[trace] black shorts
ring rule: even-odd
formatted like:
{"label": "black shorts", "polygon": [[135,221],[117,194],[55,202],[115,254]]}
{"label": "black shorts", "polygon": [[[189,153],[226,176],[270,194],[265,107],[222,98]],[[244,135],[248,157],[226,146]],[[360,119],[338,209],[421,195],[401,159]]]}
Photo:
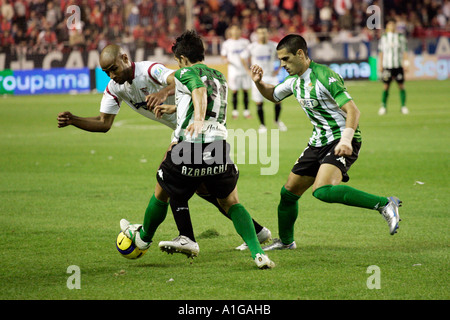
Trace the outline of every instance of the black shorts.
{"label": "black shorts", "polygon": [[390,84],[391,81],[394,80],[398,83],[401,84],[404,82],[404,71],[402,67],[398,68],[388,69],[383,69],[382,74],[382,79],[383,83]]}
{"label": "black shorts", "polygon": [[236,186],[239,175],[237,167],[231,160],[229,156],[230,146],[226,141],[218,141],[206,144],[183,142],[174,145],[167,153],[157,172],[157,180],[163,189],[168,193],[169,197],[187,201],[191,198],[199,186],[203,183],[210,194],[217,198],[221,199],[225,198],[233,191]]}
{"label": "black shorts", "polygon": [[334,154],[334,150],[339,141],[339,140],[334,141],[330,144],[322,147],[315,147],[308,145],[298,159],[291,171],[295,174],[305,176],[316,177],[318,171],[321,164],[326,163],[331,164],[337,167],[341,170],[343,178],[342,181],[345,182],[349,181],[349,177],[347,173],[353,163],[357,160],[360,148],[361,148],[361,143],[353,139],[352,142],[353,151],[351,156],[343,156],[339,157]]}

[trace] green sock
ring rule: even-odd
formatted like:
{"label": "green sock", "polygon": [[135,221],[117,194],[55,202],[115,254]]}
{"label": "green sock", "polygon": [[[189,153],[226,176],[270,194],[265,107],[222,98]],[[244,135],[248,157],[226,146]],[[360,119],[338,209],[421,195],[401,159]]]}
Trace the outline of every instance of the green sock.
{"label": "green sock", "polygon": [[278,207],[278,222],[279,236],[281,240],[284,244],[291,244],[294,240],[294,225],[296,220],[298,216],[298,200],[300,197],[294,194],[289,191],[283,186],[280,193],[280,201]]}
{"label": "green sock", "polygon": [[253,259],[255,258],[257,253],[265,254],[257,238],[254,225],[251,217],[247,210],[244,207],[244,206],[238,203],[234,205],[229,208],[228,213],[232,220],[235,228],[238,233],[242,238],[248,246],[251,253]]}
{"label": "green sock", "polygon": [[145,213],[144,219],[143,226],[140,230],[140,236],[143,241],[148,242],[152,241],[154,234],[161,223],[165,220],[167,213],[169,204],[165,202],[161,201],[156,198],[154,194],[151,198]]}
{"label": "green sock", "polygon": [[405,106],[406,100],[406,92],[403,88],[403,90],[400,90],[400,94],[401,106]]}
{"label": "green sock", "polygon": [[388,90],[383,90],[382,95],[382,106],[386,108],[387,99],[389,94]]}
{"label": "green sock", "polygon": [[313,196],[325,202],[332,203],[340,203],[352,206],[360,207],[370,209],[377,209],[380,207],[385,206],[388,202],[387,197],[383,197],[370,194],[345,185],[326,185],[318,188],[314,191]]}

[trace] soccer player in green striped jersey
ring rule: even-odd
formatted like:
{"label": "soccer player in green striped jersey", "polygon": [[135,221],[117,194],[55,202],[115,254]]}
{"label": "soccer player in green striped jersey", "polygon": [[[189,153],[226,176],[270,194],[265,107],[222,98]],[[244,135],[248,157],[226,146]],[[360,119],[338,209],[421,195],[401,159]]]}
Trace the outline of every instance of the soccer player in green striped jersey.
{"label": "soccer player in green striped jersey", "polygon": [[397,82],[400,92],[401,112],[408,115],[409,111],[406,105],[406,93],[404,85],[404,67],[406,68],[408,62],[406,48],[406,39],[404,35],[396,32],[396,21],[392,19],[386,23],[386,33],[383,34],[379,42],[379,58],[382,74],[383,87],[382,98],[382,104],[378,112],[379,115],[385,115],[387,111],[387,101],[389,93],[390,84],[393,79]]}
{"label": "soccer player in green striped jersey", "polygon": [[176,60],[180,68],[175,74],[175,96],[177,108],[177,125],[174,136],[178,143],[169,150],[159,168],[156,180],[170,197],[170,205],[181,235],[172,241],[162,241],[159,245],[160,249],[169,253],[178,252],[183,253],[184,247],[191,245],[194,249],[193,233],[190,221],[188,201],[201,185],[204,185],[231,219],[236,230],[247,245],[254,260],[259,269],[273,268],[275,264],[270,260],[261,248],[251,216],[238,199],[237,184],[239,173],[235,164],[230,159],[230,146],[227,142],[226,115],[228,92],[228,86],[224,76],[221,72],[204,65],[204,49],[202,39],[195,31],[188,30],[178,37],[172,48]]}
{"label": "soccer player in green striped jersey", "polygon": [[380,212],[388,223],[392,235],[397,231],[399,219],[398,208],[401,202],[398,198],[373,195],[339,183],[350,180],[347,172],[358,156],[362,140],[361,133],[358,125],[360,113],[352,98],[347,91],[341,76],[326,66],[314,62],[308,57],[307,45],[303,37],[293,34],[287,36],[280,41],[277,47],[277,55],[289,75],[284,82],[276,86],[271,85],[262,81],[263,71],[258,65],[251,66],[252,79],[258,89],[265,98],[273,102],[278,102],[293,94],[308,117],[313,126],[312,134],[306,147],[291,170],[286,183],[281,190],[281,196],[278,208],[278,227],[280,239],[274,240],[274,243],[264,248],[265,250],[284,249],[296,249],[294,238],[294,224],[298,215],[298,201],[304,192],[312,186],[313,196],[328,203],[339,203],[347,205],[376,210]]}

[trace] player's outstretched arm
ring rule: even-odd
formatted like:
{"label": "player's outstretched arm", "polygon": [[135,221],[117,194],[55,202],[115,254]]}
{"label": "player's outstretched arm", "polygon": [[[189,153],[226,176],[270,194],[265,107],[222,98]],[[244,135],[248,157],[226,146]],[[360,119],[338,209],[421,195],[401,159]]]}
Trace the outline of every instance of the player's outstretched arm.
{"label": "player's outstretched arm", "polygon": [[279,102],[277,101],[273,98],[273,94],[275,86],[266,83],[262,81],[263,73],[263,71],[261,67],[257,65],[252,65],[250,68],[250,75],[255,84],[257,88],[264,97],[270,101],[271,101],[275,103]]}
{"label": "player's outstretched arm", "polygon": [[57,119],[59,128],[65,127],[71,125],[83,130],[91,132],[107,132],[111,127],[115,117],[115,114],[100,113],[100,115],[96,117],[80,117],[73,115],[70,111],[66,111],[58,114]]}
{"label": "player's outstretched arm", "polygon": [[161,91],[146,96],[146,100],[147,106],[150,111],[153,111],[153,108],[163,103],[170,96],[175,94],[175,89],[174,72],[167,77],[167,87],[164,88],[160,90]]}
{"label": "player's outstretched arm", "polygon": [[162,104],[155,107],[154,107],[153,111],[155,115],[156,118],[160,119],[163,115],[164,114],[172,114],[176,112],[176,105],[172,105]]}

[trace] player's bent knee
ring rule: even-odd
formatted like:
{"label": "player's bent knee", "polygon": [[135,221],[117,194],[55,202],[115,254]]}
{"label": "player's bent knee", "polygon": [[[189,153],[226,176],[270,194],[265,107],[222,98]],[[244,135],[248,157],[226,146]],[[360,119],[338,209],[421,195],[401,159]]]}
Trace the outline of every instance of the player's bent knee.
{"label": "player's bent knee", "polygon": [[318,188],[313,191],[313,196],[318,199],[322,201],[330,203],[334,201],[331,200],[330,194],[330,190],[332,187],[332,185],[325,185]]}

